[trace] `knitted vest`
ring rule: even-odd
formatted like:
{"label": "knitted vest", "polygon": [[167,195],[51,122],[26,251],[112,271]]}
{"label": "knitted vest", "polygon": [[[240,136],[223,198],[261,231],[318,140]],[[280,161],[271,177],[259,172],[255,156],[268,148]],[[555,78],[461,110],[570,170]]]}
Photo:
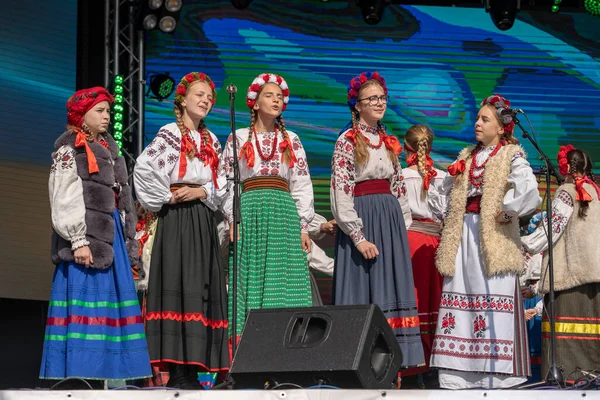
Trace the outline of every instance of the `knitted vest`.
{"label": "knitted vest", "polygon": [[[487,277],[509,273],[520,274],[524,267],[524,261],[520,251],[520,240],[518,218],[513,218],[509,223],[498,223],[495,218],[502,209],[503,198],[510,187],[507,180],[514,155],[519,152],[525,152],[520,145],[505,145],[495,156],[491,157],[485,166],[485,171],[481,204],[479,229],[481,257]],[[469,170],[472,160],[472,152],[476,146],[469,146],[460,152],[457,160],[464,160],[466,164],[466,170],[457,177],[451,192],[449,213],[445,220],[440,243],[436,256],[436,266],[441,274],[447,276],[453,276],[455,271],[455,262],[458,249],[462,238],[463,222],[467,200],[469,181]]]}
{"label": "knitted vest", "polygon": [[[64,145],[68,145],[75,149],[75,159],[78,175],[82,181],[84,202],[86,210],[85,221],[87,226],[86,239],[90,242],[89,246],[94,260],[93,268],[103,269],[109,267],[113,262],[114,255],[113,246],[115,228],[112,214],[115,209],[115,192],[112,187],[117,183],[120,188],[118,195],[118,201],[120,214],[125,216],[125,227],[124,231],[127,250],[131,264],[136,266],[138,258],[138,244],[135,238],[135,230],[137,222],[137,218],[133,204],[131,189],[128,183],[128,175],[124,159],[118,155],[119,147],[109,134],[105,138],[110,147],[110,151],[97,142],[88,143],[96,158],[99,171],[90,175],[88,171],[88,160],[84,147],[76,148],[75,144],[76,134],[69,130],[61,135],[55,143],[56,151]],[[64,261],[69,262],[74,260],[74,255],[71,249],[71,243],[53,232],[52,239],[52,263],[57,264]]]}
{"label": "knitted vest", "polygon": [[[584,188],[593,198],[587,210],[587,216],[582,218],[578,216],[580,206],[576,198],[576,189],[574,183],[565,183],[557,190],[565,190],[573,200],[574,208],[573,213],[566,226],[563,234],[554,245],[553,250],[554,280],[555,290],[565,290],[586,284],[600,281],[600,246],[598,246],[598,238],[600,234],[600,203],[593,185],[584,184]],[[548,255],[546,250],[542,264],[541,281],[539,285],[542,293],[548,293],[549,289]]]}

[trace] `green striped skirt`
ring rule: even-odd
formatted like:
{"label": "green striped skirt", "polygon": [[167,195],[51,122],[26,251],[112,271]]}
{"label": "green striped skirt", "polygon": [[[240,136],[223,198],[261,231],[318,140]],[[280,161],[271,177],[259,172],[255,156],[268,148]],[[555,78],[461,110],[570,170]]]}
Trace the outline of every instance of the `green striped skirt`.
{"label": "green striped skirt", "polygon": [[[306,254],[302,251],[300,221],[294,200],[287,191],[272,189],[257,189],[242,193],[240,198],[241,208],[241,220],[240,239],[238,243],[238,278],[236,336],[240,337],[249,310],[263,308],[292,307],[312,306],[312,298]],[[232,302],[233,276],[229,273],[229,316],[230,336],[232,336]],[[229,267],[233,261],[230,253]]]}

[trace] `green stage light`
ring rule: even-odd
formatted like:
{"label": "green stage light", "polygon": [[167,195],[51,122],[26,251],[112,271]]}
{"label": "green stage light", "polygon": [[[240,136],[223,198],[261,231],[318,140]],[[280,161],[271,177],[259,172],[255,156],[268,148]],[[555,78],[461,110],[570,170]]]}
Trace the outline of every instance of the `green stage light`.
{"label": "green stage light", "polygon": [[120,85],[122,85],[124,81],[124,80],[123,76],[118,75],[116,76],[115,76],[114,80],[115,84]]}
{"label": "green stage light", "polygon": [[585,0],[584,3],[585,9],[591,14],[596,16],[600,16],[600,0]]}

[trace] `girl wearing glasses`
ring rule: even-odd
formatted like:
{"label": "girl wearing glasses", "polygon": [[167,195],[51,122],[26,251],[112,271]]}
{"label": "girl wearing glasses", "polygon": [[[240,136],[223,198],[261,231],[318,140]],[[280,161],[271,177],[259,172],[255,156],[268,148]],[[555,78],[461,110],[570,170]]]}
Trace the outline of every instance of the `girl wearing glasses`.
{"label": "girl wearing glasses", "polygon": [[398,139],[392,135],[388,135],[381,121],[386,111],[388,96],[384,78],[377,72],[368,72],[351,79],[348,91],[348,102],[352,117],[351,127],[342,133],[336,143],[332,161],[331,205],[333,214],[341,231],[336,237],[335,264],[333,286],[333,304],[377,304],[384,313],[395,333],[403,354],[402,367],[422,365],[424,361],[414,289],[409,247],[407,239],[407,228],[412,221],[401,168],[398,157],[402,149]]}

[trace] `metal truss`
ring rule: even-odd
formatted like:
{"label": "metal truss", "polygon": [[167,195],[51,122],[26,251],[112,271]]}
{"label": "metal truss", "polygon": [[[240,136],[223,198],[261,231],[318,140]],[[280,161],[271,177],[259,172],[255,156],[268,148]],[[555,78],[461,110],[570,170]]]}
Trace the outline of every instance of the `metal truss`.
{"label": "metal truss", "polygon": [[123,104],[125,108],[123,123],[123,143],[133,143],[133,147],[124,146],[122,150],[131,176],[135,162],[135,157],[140,154],[143,149],[144,115],[145,64],[144,54],[145,34],[143,30],[136,29],[137,16],[140,6],[140,0],[105,0],[105,23],[104,30],[105,34],[104,85],[111,93],[114,86],[114,78],[119,75],[123,76]]}

